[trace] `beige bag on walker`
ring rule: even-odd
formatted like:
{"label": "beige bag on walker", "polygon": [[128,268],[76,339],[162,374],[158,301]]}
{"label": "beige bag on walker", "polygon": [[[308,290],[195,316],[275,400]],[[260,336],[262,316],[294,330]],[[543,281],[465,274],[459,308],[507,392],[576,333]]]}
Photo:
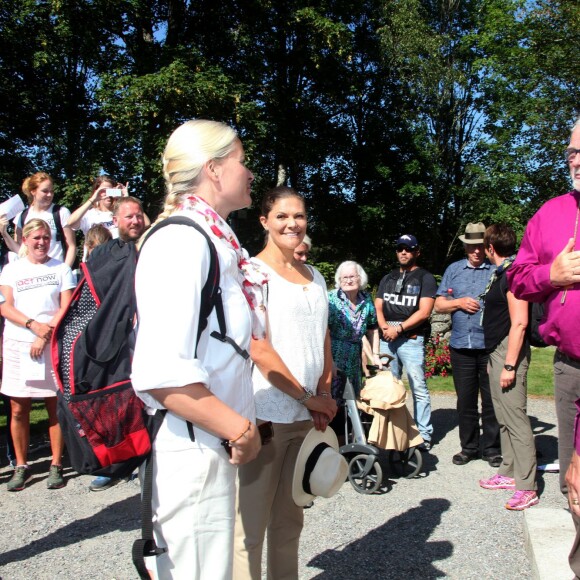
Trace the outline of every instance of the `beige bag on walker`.
{"label": "beige bag on walker", "polygon": [[364,388],[361,392],[357,405],[359,409],[373,416],[373,420],[368,437],[368,442],[382,449],[403,451],[421,444],[423,440],[406,406],[406,392],[403,382],[393,377],[391,371],[386,370],[378,372],[374,377],[367,380]]}

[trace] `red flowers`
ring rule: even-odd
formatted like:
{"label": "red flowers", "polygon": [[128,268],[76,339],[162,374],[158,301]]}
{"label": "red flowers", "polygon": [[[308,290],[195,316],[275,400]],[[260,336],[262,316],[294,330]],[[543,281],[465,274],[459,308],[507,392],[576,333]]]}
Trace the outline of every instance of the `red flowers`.
{"label": "red flowers", "polygon": [[432,336],[425,346],[425,377],[429,378],[433,376],[441,376],[445,377],[451,374],[451,366],[449,346],[448,342],[439,336]]}

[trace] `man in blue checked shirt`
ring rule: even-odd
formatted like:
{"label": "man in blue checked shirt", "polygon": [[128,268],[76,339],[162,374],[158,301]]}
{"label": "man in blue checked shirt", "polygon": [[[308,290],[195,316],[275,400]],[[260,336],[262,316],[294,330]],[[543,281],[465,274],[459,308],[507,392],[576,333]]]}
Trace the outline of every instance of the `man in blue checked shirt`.
{"label": "man in blue checked shirt", "polygon": [[[464,465],[479,456],[481,442],[482,457],[493,467],[499,467],[502,461],[500,444],[499,429],[492,402],[487,368],[488,356],[485,350],[481,311],[482,303],[479,297],[483,294],[495,267],[486,260],[484,251],[483,240],[486,227],[483,223],[468,223],[464,236],[458,236],[464,245],[466,257],[450,265],[445,272],[438,290],[435,305],[435,312],[452,314],[452,329],[450,345],[451,362],[455,389],[457,394],[457,405],[461,451],[452,457],[452,462],[457,465]],[[480,438],[479,406],[478,399],[480,394],[482,402],[482,432]]]}

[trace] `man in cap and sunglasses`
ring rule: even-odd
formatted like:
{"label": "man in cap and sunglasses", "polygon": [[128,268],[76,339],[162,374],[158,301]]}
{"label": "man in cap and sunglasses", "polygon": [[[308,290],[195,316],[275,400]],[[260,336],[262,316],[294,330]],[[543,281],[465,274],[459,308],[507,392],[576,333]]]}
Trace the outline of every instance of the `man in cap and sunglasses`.
{"label": "man in cap and sunglasses", "polygon": [[517,298],[533,302],[541,302],[544,306],[544,314],[538,328],[540,335],[547,344],[555,346],[554,369],[555,403],[558,420],[558,446],[560,470],[560,485],[563,493],[567,493],[570,507],[577,533],[569,558],[570,565],[577,578],[580,577],[580,411],[580,371],[580,333],[578,329],[580,318],[580,244],[578,240],[580,215],[580,116],[572,127],[569,145],[565,151],[565,160],[568,166],[573,189],[569,192],[546,202],[529,221],[516,259],[507,272],[509,288]]}
{"label": "man in cap and sunglasses", "polygon": [[[481,313],[482,303],[480,297],[484,292],[495,268],[486,259],[483,242],[486,228],[482,222],[467,224],[464,235],[458,237],[463,243],[466,257],[448,266],[437,291],[435,312],[451,314],[452,324],[450,351],[454,384],[457,395],[457,406],[461,451],[452,457],[453,464],[464,465],[478,457],[481,449],[482,456],[493,467],[499,467],[502,461],[499,428],[492,401],[487,367],[488,357],[485,347]],[[479,395],[482,402],[481,418],[482,428],[480,434]]]}
{"label": "man in cap and sunglasses", "polygon": [[396,240],[396,254],[399,266],[383,278],[380,282],[375,301],[378,322],[381,334],[381,353],[393,357],[390,368],[394,376],[400,379],[404,365],[413,397],[415,422],[424,442],[420,448],[430,451],[433,428],[431,421],[431,401],[425,378],[425,341],[429,338],[430,332],[429,318],[433,308],[437,284],[432,274],[417,265],[420,249],[416,237],[412,235],[403,235]]}

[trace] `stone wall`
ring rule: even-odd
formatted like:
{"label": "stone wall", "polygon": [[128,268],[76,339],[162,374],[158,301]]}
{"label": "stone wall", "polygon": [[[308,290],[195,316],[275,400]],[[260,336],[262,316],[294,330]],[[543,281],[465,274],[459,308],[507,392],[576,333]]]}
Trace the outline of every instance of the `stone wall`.
{"label": "stone wall", "polygon": [[451,314],[438,314],[433,311],[430,318],[431,328],[431,336],[435,336],[439,335],[446,340],[450,340],[451,330]]}

